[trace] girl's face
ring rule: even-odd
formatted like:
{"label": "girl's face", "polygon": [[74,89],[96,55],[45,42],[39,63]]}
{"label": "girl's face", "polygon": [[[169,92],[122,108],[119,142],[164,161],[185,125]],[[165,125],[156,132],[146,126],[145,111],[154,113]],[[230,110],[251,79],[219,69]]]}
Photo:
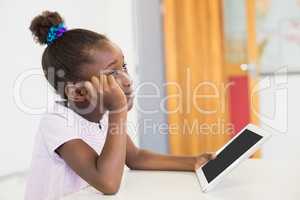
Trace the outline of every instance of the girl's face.
{"label": "girl's face", "polygon": [[111,42],[106,41],[104,45],[99,49],[91,50],[91,55],[95,61],[89,64],[85,64],[82,68],[82,75],[85,80],[90,80],[92,76],[99,76],[100,73],[108,74],[112,74],[115,78],[118,83],[126,96],[127,100],[127,104],[128,110],[132,109],[134,97],[133,90],[133,86],[131,78],[129,76],[123,54],[119,47]]}

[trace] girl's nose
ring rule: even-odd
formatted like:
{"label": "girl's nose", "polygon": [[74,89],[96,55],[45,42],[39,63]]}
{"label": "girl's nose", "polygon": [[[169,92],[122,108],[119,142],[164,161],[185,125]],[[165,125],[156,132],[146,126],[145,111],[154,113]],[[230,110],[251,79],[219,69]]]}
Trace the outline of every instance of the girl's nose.
{"label": "girl's nose", "polygon": [[127,78],[124,78],[123,82],[122,80],[124,87],[131,87],[132,83],[132,81],[129,77],[125,77]]}
{"label": "girl's nose", "polygon": [[118,78],[117,78],[120,84],[125,88],[131,87],[132,85],[133,80],[132,82],[132,80],[127,73],[122,72],[122,73],[119,74]]}

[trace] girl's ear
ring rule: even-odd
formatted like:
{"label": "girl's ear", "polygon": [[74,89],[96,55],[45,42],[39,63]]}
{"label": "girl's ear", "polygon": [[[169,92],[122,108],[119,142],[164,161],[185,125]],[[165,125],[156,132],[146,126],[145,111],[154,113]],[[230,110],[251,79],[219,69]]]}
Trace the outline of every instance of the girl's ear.
{"label": "girl's ear", "polygon": [[69,100],[75,102],[82,102],[86,100],[87,98],[86,93],[87,95],[86,90],[83,86],[82,84],[78,83],[74,83],[68,82],[65,87],[65,93],[68,99]]}

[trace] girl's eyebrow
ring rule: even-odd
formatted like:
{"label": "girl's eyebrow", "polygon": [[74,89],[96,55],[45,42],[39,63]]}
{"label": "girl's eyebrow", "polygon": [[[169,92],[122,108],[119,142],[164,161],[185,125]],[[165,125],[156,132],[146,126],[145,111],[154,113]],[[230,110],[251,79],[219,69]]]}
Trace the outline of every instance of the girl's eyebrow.
{"label": "girl's eyebrow", "polygon": [[109,64],[106,68],[110,67],[115,64],[119,62],[118,61],[116,58],[114,61]]}
{"label": "girl's eyebrow", "polygon": [[[110,63],[105,69],[106,69],[118,63],[118,60],[116,59]],[[122,55],[123,63],[124,61],[125,58],[124,55]]]}

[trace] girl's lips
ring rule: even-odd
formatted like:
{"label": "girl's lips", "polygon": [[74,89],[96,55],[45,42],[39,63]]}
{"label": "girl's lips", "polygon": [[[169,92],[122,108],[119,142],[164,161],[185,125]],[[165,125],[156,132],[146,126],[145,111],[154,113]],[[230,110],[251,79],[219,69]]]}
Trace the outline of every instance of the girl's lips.
{"label": "girl's lips", "polygon": [[123,93],[128,97],[134,97],[134,96],[133,92],[126,92],[128,93]]}
{"label": "girl's lips", "polygon": [[131,96],[133,93],[133,91],[131,90],[128,91],[123,93],[127,96]]}

